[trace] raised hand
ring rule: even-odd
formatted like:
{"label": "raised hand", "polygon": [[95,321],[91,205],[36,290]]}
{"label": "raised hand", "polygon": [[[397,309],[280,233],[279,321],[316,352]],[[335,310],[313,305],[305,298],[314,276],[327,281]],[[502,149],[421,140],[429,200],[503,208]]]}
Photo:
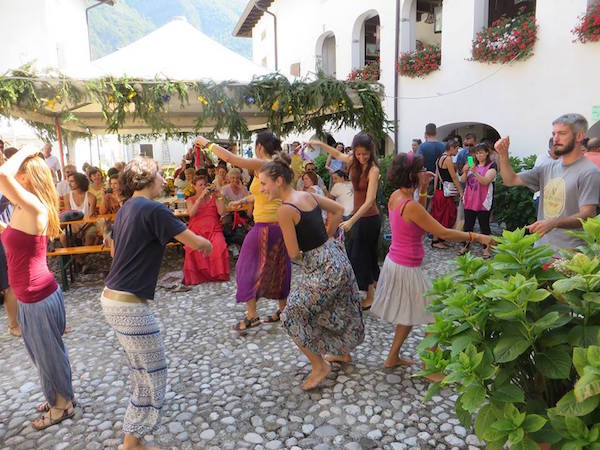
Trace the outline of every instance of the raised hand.
{"label": "raised hand", "polygon": [[502,138],[495,143],[494,147],[499,156],[504,158],[508,158],[509,154],[510,138],[511,137],[507,136],[503,138]]}

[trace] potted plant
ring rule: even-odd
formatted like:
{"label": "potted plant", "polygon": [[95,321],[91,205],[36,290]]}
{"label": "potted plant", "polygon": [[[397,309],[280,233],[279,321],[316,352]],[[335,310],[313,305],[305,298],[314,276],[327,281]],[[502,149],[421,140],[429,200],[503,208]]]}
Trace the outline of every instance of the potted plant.
{"label": "potted plant", "polygon": [[528,11],[522,7],[516,17],[512,17],[504,16],[492,23],[490,27],[485,28],[477,34],[472,43],[472,56],[475,61],[491,63],[506,63],[516,60],[523,60],[529,58],[533,53],[533,49],[537,36],[537,25],[535,17],[535,12]]}
{"label": "potted plant", "polygon": [[434,71],[439,69],[441,62],[441,51],[439,46],[432,45],[428,45],[420,49],[413,51],[402,53],[397,64],[397,70],[400,75],[412,78],[421,78]]}
{"label": "potted plant", "polygon": [[600,216],[583,222],[583,231],[573,233],[582,239],[585,244],[558,260],[553,259],[553,251],[547,246],[534,247],[538,235],[525,235],[525,230],[507,231],[499,238],[493,262],[467,255],[458,258],[458,267],[455,272],[437,279],[430,293],[433,299],[429,307],[436,321],[425,329],[430,334],[419,346],[420,355],[427,368],[417,374],[422,376],[438,372],[445,376],[443,380],[431,386],[425,397],[426,401],[443,387],[452,386],[457,390],[456,413],[465,426],[474,425],[475,432],[480,439],[487,441],[487,449],[538,449],[538,443],[551,443],[553,448],[570,449],[600,449]]}
{"label": "potted plant", "polygon": [[576,36],[575,41],[578,41],[582,43],[591,42],[596,42],[600,41],[600,0],[597,0],[588,6],[586,13],[580,16],[577,24],[571,32]]}

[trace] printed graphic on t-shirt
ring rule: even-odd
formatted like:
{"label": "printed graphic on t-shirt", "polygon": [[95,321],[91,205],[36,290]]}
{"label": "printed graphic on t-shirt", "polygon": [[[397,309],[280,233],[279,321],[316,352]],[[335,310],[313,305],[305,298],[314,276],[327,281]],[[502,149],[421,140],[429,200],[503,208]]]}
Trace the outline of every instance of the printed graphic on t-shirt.
{"label": "printed graphic on t-shirt", "polygon": [[552,179],[545,185],[543,195],[543,210],[545,219],[560,217],[564,211],[566,202],[566,187],[565,180],[560,177]]}

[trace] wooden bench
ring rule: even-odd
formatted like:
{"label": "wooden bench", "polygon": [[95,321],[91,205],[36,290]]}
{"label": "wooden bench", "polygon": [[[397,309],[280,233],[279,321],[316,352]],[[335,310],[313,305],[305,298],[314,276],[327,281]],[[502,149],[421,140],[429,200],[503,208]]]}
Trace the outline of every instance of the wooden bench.
{"label": "wooden bench", "polygon": [[[69,290],[69,277],[73,283],[75,271],[74,270],[75,256],[102,253],[110,253],[110,247],[102,245],[93,245],[89,246],[81,246],[62,248],[57,248],[53,251],[47,253],[47,257],[59,257],[60,261],[61,279],[63,292]],[[183,245],[179,242],[168,242],[167,247],[180,247]]]}
{"label": "wooden bench", "polygon": [[62,248],[57,248],[51,252],[47,252],[47,257],[60,257],[60,265],[62,285],[63,291],[67,291],[69,287],[68,279],[69,275],[72,283],[74,280],[74,270],[75,256],[91,254],[106,253],[110,253],[110,248],[102,245],[93,245],[89,246],[82,246]]}

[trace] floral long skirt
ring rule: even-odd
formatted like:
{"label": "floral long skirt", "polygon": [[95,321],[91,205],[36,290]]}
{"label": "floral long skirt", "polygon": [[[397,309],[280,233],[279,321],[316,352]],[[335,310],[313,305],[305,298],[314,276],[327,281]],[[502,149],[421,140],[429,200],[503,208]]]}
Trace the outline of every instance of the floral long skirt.
{"label": "floral long skirt", "polygon": [[340,355],[349,353],[364,340],[364,328],[358,288],[354,273],[342,244],[336,240],[328,240],[325,244],[304,254],[302,277],[296,290],[292,292],[281,316],[283,327],[294,341],[315,353]]}

